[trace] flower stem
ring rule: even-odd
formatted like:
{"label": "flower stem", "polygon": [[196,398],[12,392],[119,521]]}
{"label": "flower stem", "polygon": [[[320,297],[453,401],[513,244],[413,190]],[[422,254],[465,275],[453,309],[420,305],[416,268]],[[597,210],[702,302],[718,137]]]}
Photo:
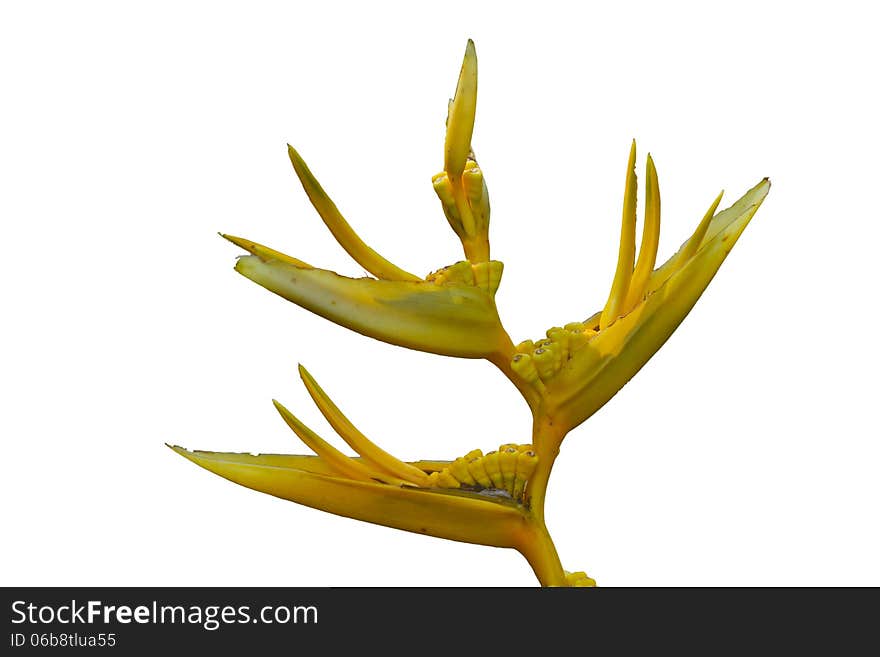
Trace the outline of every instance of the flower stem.
{"label": "flower stem", "polygon": [[546,416],[536,414],[533,429],[533,444],[538,455],[538,464],[528,483],[529,499],[529,515],[528,530],[524,538],[520,551],[529,562],[542,586],[567,586],[566,578],[557,551],[544,521],[544,502],[550,474],[565,432],[555,427],[552,420]]}
{"label": "flower stem", "polygon": [[511,382],[517,389],[521,393],[533,414],[540,403],[540,395],[537,390],[514,372],[511,366],[511,360],[516,352],[513,344],[508,335],[505,334],[504,339],[506,343],[495,353],[489,356],[488,360],[494,364]]}
{"label": "flower stem", "polygon": [[543,521],[536,518],[528,524],[528,531],[518,549],[527,560],[533,569],[542,587],[551,587],[566,586],[565,574],[554,544]]}
{"label": "flower stem", "polygon": [[529,480],[528,488],[529,492],[531,513],[543,523],[544,511],[544,502],[551,472],[554,463],[559,453],[559,447],[567,432],[556,427],[551,417],[541,413],[535,413],[533,426],[532,441],[538,457],[538,465]]}

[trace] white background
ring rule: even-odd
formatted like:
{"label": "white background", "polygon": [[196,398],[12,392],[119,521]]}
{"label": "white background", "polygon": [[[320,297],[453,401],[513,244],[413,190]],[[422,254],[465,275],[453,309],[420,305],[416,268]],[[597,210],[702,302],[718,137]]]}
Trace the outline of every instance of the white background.
{"label": "white background", "polygon": [[512,386],[487,362],[456,360],[399,349],[348,332],[268,293],[231,270],[238,251],[215,232],[241,234],[342,274],[363,274],[329,235],[302,192],[287,160],[285,142],[294,143],[361,236],[399,266],[423,274],[462,257],[429,183],[442,164],[444,120],[468,36],[477,42],[480,88],[474,147],[491,188],[493,256],[507,263],[498,308],[515,342],[594,313],[604,302],[615,264],[625,164],[631,137],[638,139],[640,180],[648,150],[657,162],[663,198],[662,261],[687,237],[720,188],[728,191],[724,207],[766,175],[773,179],[771,194],[697,306],[661,351],[608,405],[566,439],[547,499],[548,523],[566,569],[585,570],[603,585],[880,585],[877,302],[878,180],[877,18],[862,4],[736,2],[715,9],[708,3],[501,4],[429,3],[4,3],[0,18],[0,212],[4,253],[0,334],[3,535],[0,584],[16,585],[534,585],[532,572],[518,553],[422,537],[325,514],[236,486],[185,461],[164,446],[255,452],[304,452],[269,404],[275,396],[326,437],[332,436],[298,380],[295,363],[302,361],[365,433],[401,458],[452,458],[474,448],[528,440],[528,411]]}

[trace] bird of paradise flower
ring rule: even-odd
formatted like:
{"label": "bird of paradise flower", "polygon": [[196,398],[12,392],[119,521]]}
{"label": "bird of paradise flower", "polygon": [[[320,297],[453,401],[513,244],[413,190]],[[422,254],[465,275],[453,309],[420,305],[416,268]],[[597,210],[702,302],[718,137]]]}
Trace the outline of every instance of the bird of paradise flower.
{"label": "bird of paradise flower", "polygon": [[724,211],[716,212],[722,195],[714,200],[693,233],[667,262],[655,268],[660,222],[660,194],[656,169],[649,154],[646,163],[645,207],[641,241],[636,259],[636,147],[633,141],[627,164],[618,262],[605,308],[586,319],[550,328],[543,339],[513,343],[499,317],[494,299],[504,270],[501,262],[490,259],[488,232],[490,211],[487,186],[471,147],[476,108],[477,60],[473,42],[469,40],[447,122],[443,171],[432,180],[449,224],[461,240],[465,259],[421,278],[394,265],[360,240],[293,147],[289,147],[290,160],[310,201],[341,246],[373,277],[346,278],[241,237],[223,236],[250,254],[239,258],[235,268],[241,274],[287,300],[361,334],[410,349],[463,358],[484,358],[496,365],[521,393],[533,415],[530,444],[505,444],[485,453],[479,448],[451,461],[402,462],[363,435],[301,365],[300,374],[307,390],[330,425],[358,456],[348,457],[309,428],[281,404],[274,402],[284,421],[316,455],[257,455],[172,449],[202,467],[243,486],[329,512],[390,527],[453,540],[518,550],[529,562],[542,586],[595,586],[584,571],[564,571],[544,520],[544,499],[551,470],[564,437],[606,403],[668,339],[702,294],[769,191],[770,183],[765,178]]}

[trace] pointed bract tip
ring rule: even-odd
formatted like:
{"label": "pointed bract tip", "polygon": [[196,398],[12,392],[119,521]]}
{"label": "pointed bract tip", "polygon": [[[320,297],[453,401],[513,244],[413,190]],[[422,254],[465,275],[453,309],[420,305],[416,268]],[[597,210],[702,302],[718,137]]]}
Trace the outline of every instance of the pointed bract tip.
{"label": "pointed bract tip", "polygon": [[[297,174],[301,179],[303,175],[310,175],[302,157],[292,145],[288,143],[287,146],[288,152],[288,156]],[[301,172],[305,168],[305,173]]]}
{"label": "pointed bract tip", "polygon": [[240,247],[240,241],[243,239],[232,235],[220,232],[217,234],[224,239]]}
{"label": "pointed bract tip", "polygon": [[250,240],[229,234],[219,233],[222,238],[252,254],[256,245]]}

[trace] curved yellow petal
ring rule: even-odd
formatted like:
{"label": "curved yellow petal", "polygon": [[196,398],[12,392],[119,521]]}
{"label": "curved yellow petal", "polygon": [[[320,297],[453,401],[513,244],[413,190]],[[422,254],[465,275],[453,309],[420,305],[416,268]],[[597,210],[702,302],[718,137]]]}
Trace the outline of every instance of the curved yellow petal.
{"label": "curved yellow petal", "polygon": [[372,481],[381,477],[371,470],[367,464],[355,460],[347,456],[328,443],[305,425],[288,410],[276,400],[273,401],[274,406],[291,430],[311,449],[326,462],[336,475],[340,475],[351,479],[363,481]]}
{"label": "curved yellow petal", "polygon": [[265,260],[256,256],[243,256],[236,262],[236,271],[278,295],[334,322],[365,335],[396,345],[443,355],[471,358],[489,357],[513,349],[509,338],[503,329],[492,297],[479,288],[466,285],[377,280],[371,278],[351,279],[323,269],[305,269],[280,260]]}
{"label": "curved yellow petal", "polygon": [[664,265],[667,271],[672,272],[676,271],[694,255],[699,247],[703,242],[724,192],[722,190],[717,196],[706,212],[692,235],[681,247]]}
{"label": "curved yellow petal", "polygon": [[661,206],[658,176],[650,152],[647,157],[646,171],[645,206],[643,231],[638,258],[632,277],[624,304],[624,312],[628,312],[638,303],[642,300],[651,274],[655,266],[659,241]]}
{"label": "curved yellow petal", "polygon": [[468,40],[454,98],[450,104],[447,125],[445,147],[444,169],[455,183],[463,173],[470,151],[475,119],[477,90],[477,59],[473,40]]}
{"label": "curved yellow petal", "polygon": [[[727,228],[730,224],[752,208],[759,206],[768,193],[770,185],[769,179],[765,178],[748,191],[728,208],[714,215],[707,227],[698,247],[697,251],[716,237],[719,232]],[[684,249],[689,247],[691,237],[683,243],[678,252],[652,273],[648,286],[648,293],[652,292],[661,286],[674,272],[679,270],[686,262],[677,256]]]}
{"label": "curved yellow petal", "polygon": [[346,443],[374,468],[386,474],[416,485],[425,486],[428,478],[425,472],[396,458],[371,441],[359,431],[341,411],[303,366],[299,364],[299,373],[311,397],[327,421]]}
{"label": "curved yellow petal", "polygon": [[308,168],[305,162],[294,148],[288,144],[289,157],[306,194],[326,225],[338,242],[354,260],[370,273],[380,279],[417,281],[421,278],[398,267],[383,257],[367,245],[363,241],[351,227]]}
{"label": "curved yellow petal", "polygon": [[221,233],[220,235],[225,239],[265,261],[277,260],[298,267],[308,269],[313,269],[312,265],[271,248],[244,238]]}
{"label": "curved yellow petal", "polygon": [[600,328],[603,329],[615,322],[620,314],[624,312],[623,304],[627,295],[634,267],[635,251],[636,211],[637,185],[635,170],[636,142],[633,140],[627,166],[624,201],[618,259],[616,270],[609,296],[600,319]]}
{"label": "curved yellow petal", "polygon": [[765,180],[749,192],[729,210],[716,216],[724,215],[723,223],[714,220],[695,255],[673,272],[636,308],[591,339],[585,346],[578,350],[546,387],[545,410],[558,426],[573,428],[588,418],[610,399],[650,358],[664,343],[692,308],[717,271],[769,191],[769,181]]}
{"label": "curved yellow petal", "polygon": [[518,547],[523,543],[526,521],[522,511],[511,501],[454,490],[391,486],[383,483],[358,481],[297,469],[244,461],[238,454],[229,459],[223,454],[190,451],[173,446],[175,452],[211,472],[246,487],[284,499],[346,517],[426,535],[478,544],[500,547]]}

